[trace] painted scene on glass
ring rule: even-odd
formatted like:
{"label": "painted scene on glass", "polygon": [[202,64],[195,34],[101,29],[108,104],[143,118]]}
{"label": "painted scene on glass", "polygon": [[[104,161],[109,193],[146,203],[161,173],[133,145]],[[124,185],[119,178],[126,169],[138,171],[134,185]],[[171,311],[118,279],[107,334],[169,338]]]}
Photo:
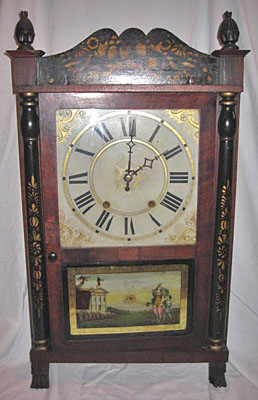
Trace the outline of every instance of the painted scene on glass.
{"label": "painted scene on glass", "polygon": [[71,334],[101,334],[135,332],[149,332],[185,329],[187,316],[187,296],[188,266],[183,264],[177,265],[156,266],[126,267],[70,268],[68,273],[69,287],[70,324]]}

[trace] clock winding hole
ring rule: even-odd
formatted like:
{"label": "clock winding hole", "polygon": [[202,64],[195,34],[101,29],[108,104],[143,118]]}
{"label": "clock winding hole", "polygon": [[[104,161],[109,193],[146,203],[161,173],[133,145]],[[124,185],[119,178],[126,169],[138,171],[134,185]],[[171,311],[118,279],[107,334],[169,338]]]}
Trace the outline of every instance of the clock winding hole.
{"label": "clock winding hole", "polygon": [[154,200],[150,200],[148,203],[148,207],[150,208],[154,208],[156,206],[156,202]]}
{"label": "clock winding hole", "polygon": [[107,209],[111,207],[111,205],[109,201],[104,201],[102,204],[103,208]]}

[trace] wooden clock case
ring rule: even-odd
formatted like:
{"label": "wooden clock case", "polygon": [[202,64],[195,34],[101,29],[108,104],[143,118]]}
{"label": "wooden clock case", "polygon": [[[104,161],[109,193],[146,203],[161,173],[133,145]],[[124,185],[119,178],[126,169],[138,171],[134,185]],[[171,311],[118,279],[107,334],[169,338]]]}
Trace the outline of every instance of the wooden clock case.
{"label": "wooden clock case", "polygon": [[[189,47],[168,31],[154,28],[148,35],[137,29],[128,29],[119,36],[112,30],[104,29],[96,32],[69,51],[49,57],[43,57],[43,51],[33,49],[34,30],[26,12],[22,12],[15,33],[19,46],[17,50],[7,52],[12,61],[13,90],[17,97],[20,157],[30,310],[32,343],[31,355],[32,373],[32,388],[47,388],[49,384],[49,363],[80,362],[114,363],[209,362],[209,380],[216,386],[225,386],[225,366],[228,359],[228,350],[226,345],[236,180],[239,104],[240,94],[243,89],[243,60],[248,51],[239,50],[236,44],[239,34],[237,26],[227,11],[218,33],[223,47],[210,56]],[[61,108],[93,108],[117,109],[185,109],[198,108],[200,112],[200,135],[197,226],[197,239],[194,245],[116,248],[64,249],[60,248],[57,191],[55,111]],[[189,264],[189,292],[188,323],[184,332],[175,334],[170,332],[121,334],[70,337],[65,327],[67,304],[65,280],[66,272],[69,267],[112,265],[157,265],[183,261]]]}

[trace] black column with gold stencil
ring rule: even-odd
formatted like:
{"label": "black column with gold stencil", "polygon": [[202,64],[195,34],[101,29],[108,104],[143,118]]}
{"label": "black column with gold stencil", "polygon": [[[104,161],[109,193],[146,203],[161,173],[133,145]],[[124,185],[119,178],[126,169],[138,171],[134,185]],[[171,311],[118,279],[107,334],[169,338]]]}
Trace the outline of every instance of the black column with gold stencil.
{"label": "black column with gold stencil", "polygon": [[[29,277],[31,316],[32,322],[31,326],[32,332],[32,349],[39,351],[47,351],[49,344],[49,332],[48,309],[46,274],[46,266],[44,256],[44,246],[42,224],[41,195],[40,186],[39,157],[38,145],[39,133],[39,126],[37,112],[36,113],[37,102],[35,93],[21,93],[23,111],[21,119],[21,127],[24,143],[24,159],[26,198],[27,228]],[[32,382],[32,387],[43,386],[48,387],[48,364],[41,367],[42,374],[34,373],[35,366],[32,365],[32,374],[35,379]],[[44,366],[46,370],[44,374]]]}

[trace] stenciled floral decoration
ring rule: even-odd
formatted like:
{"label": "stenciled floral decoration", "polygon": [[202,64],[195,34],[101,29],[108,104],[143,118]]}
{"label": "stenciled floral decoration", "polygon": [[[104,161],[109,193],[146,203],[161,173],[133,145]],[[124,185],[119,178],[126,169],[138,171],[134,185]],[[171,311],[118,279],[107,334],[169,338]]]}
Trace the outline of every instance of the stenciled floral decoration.
{"label": "stenciled floral decoration", "polygon": [[227,270],[229,254],[230,225],[231,205],[231,186],[229,180],[227,180],[226,184],[222,186],[221,194],[220,211],[220,224],[218,233],[217,246],[217,262],[218,270],[217,283],[216,306],[216,312],[221,312],[225,303],[226,299],[227,281]]}
{"label": "stenciled floral decoration", "polygon": [[42,311],[44,307],[44,293],[42,277],[43,258],[42,251],[42,241],[40,225],[39,188],[38,184],[35,179],[33,174],[31,178],[27,185],[27,199],[28,213],[29,249],[29,257],[30,263],[32,267],[32,280],[31,284],[32,288],[32,302],[33,306],[36,311],[37,316],[40,320]]}

